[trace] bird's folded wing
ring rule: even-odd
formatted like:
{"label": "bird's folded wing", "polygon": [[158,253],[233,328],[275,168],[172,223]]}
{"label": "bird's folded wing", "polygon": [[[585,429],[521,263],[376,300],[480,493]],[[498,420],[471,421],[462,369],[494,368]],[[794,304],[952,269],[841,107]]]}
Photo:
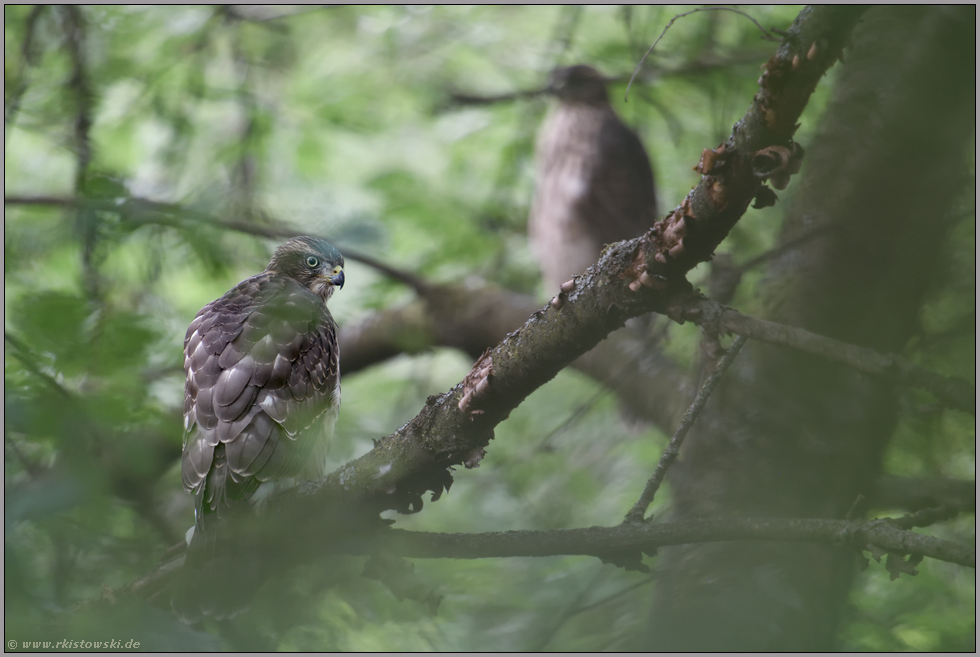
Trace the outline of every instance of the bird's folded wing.
{"label": "bird's folded wing", "polygon": [[213,487],[223,488],[205,495],[206,502],[215,503],[225,494],[232,498],[250,492],[262,481],[295,475],[312,447],[303,435],[321,416],[332,408],[339,377],[336,329],[323,301],[291,280],[264,273],[248,279],[220,299],[206,306],[190,325],[185,340],[185,444],[182,466],[183,487],[190,492],[200,487],[213,471]]}

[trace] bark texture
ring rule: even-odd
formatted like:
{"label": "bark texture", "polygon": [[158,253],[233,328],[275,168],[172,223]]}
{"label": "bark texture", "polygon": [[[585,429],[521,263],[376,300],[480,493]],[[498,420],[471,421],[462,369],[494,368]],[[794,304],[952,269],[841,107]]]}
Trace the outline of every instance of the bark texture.
{"label": "bark texture", "polygon": [[[949,213],[965,180],[964,156],[974,128],[974,7],[881,7],[870,10],[857,27],[819,136],[808,150],[804,173],[787,215],[781,240],[786,243],[813,229],[834,224],[819,237],[786,250],[770,267],[764,294],[768,318],[882,352],[900,352],[916,330],[923,297],[940,264]],[[870,495],[897,418],[893,386],[840,365],[784,348],[751,342],[711,400],[668,479],[673,486],[675,505],[672,520],[749,516],[843,518],[859,493]],[[793,545],[761,542],[704,544],[664,549],[658,565],[660,575],[643,650],[767,651],[832,650],[857,561],[854,550],[811,544]]]}

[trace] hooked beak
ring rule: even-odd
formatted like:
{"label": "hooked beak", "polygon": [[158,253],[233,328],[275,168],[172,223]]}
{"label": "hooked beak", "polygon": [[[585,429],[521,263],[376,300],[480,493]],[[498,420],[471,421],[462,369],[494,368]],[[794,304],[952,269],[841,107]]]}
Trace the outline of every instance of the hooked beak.
{"label": "hooked beak", "polygon": [[342,270],[329,279],[333,285],[337,287],[342,289],[344,285],[345,281],[345,276],[343,270]]}

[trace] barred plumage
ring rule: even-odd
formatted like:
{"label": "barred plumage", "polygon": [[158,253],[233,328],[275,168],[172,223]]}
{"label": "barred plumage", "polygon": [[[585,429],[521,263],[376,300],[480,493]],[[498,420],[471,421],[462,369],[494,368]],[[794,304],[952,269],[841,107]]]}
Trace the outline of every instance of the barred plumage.
{"label": "barred plumage", "polygon": [[219,514],[234,502],[249,500],[261,483],[297,476],[311,478],[322,476],[327,445],[340,405],[340,375],[336,325],[325,303],[344,280],[342,255],[332,246],[318,238],[299,237],[279,247],[265,271],[244,281],[219,299],[203,307],[187,330],[184,345],[185,393],[184,414],[185,426],[182,474],[184,489],[195,494],[198,524],[209,514]]}
{"label": "barred plumage", "polygon": [[652,169],[646,152],[637,135],[619,119],[608,101],[605,78],[593,67],[579,65],[555,70],[550,86],[559,100],[542,128],[537,145],[537,183],[529,219],[529,236],[539,260],[548,290],[555,293],[562,282],[583,271],[599,259],[603,245],[638,236],[651,227],[656,219],[657,205]]}

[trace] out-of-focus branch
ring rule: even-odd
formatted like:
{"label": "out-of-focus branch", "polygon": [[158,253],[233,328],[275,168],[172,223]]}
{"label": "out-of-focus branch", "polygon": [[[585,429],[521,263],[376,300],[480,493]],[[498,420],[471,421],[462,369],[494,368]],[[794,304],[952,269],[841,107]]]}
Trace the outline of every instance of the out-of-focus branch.
{"label": "out-of-focus branch", "polygon": [[[65,5],[60,8],[66,44],[71,63],[71,74],[67,86],[74,96],[74,120],[73,133],[76,164],[75,168],[74,191],[79,196],[84,195],[92,153],[90,134],[94,105],[94,95],[90,83],[85,51],[86,23],[80,7],[72,5]],[[76,230],[81,234],[83,282],[86,292],[90,298],[97,299],[101,293],[100,278],[96,263],[96,251],[99,238],[98,219],[91,211],[79,206],[76,210]]]}
{"label": "out-of-focus branch", "polygon": [[[154,224],[180,228],[188,221],[271,239],[288,238],[311,234],[277,222],[266,224],[259,224],[246,221],[222,219],[184,205],[154,201],[137,197],[124,197],[113,199],[90,199],[79,197],[39,196],[24,196],[13,195],[4,197],[4,205],[71,207],[117,213],[125,221],[135,224]],[[379,271],[389,277],[417,289],[427,285],[420,277],[386,264],[373,257],[343,246],[344,258],[360,262]],[[330,240],[330,236],[314,235]]]}
{"label": "out-of-focus branch", "polygon": [[[755,50],[724,57],[708,55],[672,68],[652,68],[638,77],[641,82],[647,82],[663,78],[702,74],[733,67],[757,63],[772,51],[761,51]],[[484,106],[530,99],[549,94],[550,87],[542,86],[505,93],[484,95],[453,91],[449,92],[448,108],[463,106]],[[607,84],[621,84],[629,81],[630,74],[619,74],[605,77]]]}
{"label": "out-of-focus branch", "polygon": [[29,12],[24,24],[24,36],[21,48],[21,55],[16,76],[16,81],[10,94],[5,100],[4,122],[5,132],[5,139],[8,130],[17,116],[22,98],[28,87],[27,73],[29,68],[35,64],[36,56],[34,46],[37,22],[46,5],[34,5]]}
{"label": "out-of-focus branch", "polygon": [[959,378],[944,376],[913,364],[900,356],[880,353],[874,350],[842,342],[812,333],[806,330],[748,316],[710,300],[692,297],[688,302],[682,302],[683,309],[675,309],[676,315],[717,332],[733,333],[771,344],[787,346],[843,363],[857,370],[870,374],[890,377],[902,385],[927,390],[946,406],[975,415],[976,407],[976,392],[974,384]]}
{"label": "out-of-focus branch", "polygon": [[878,479],[869,496],[868,503],[871,508],[887,509],[892,508],[915,512],[923,509],[954,505],[963,510],[976,511],[976,482],[967,480],[924,479],[886,475]]}

